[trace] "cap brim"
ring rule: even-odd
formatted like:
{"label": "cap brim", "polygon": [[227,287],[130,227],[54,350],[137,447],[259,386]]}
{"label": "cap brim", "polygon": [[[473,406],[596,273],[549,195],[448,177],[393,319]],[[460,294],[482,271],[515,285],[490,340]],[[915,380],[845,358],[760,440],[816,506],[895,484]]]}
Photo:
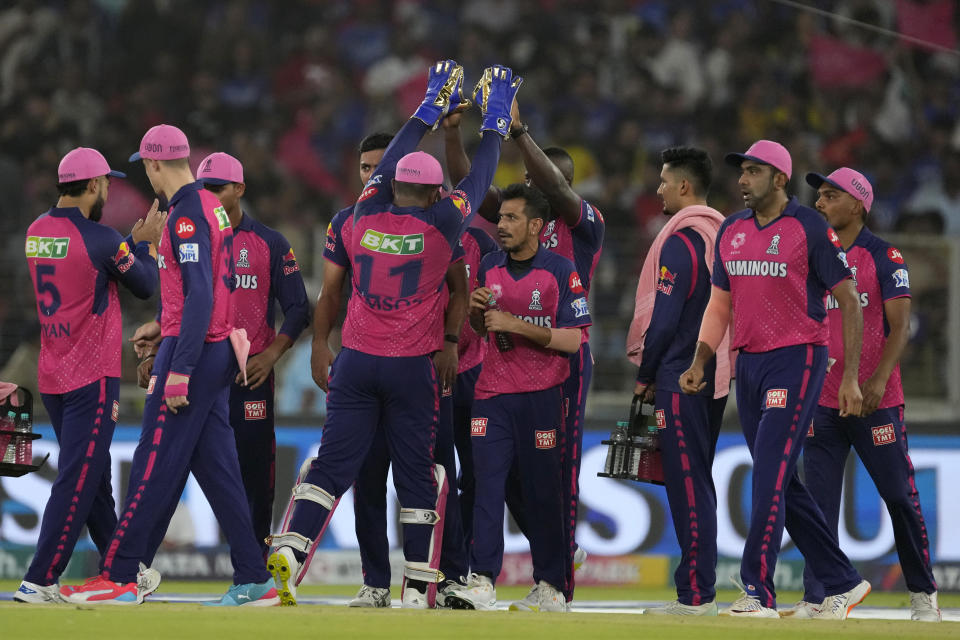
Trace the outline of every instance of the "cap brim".
{"label": "cap brim", "polygon": [[764,160],[756,157],[738,153],[728,153],[725,157],[725,162],[729,165],[736,167],[740,167],[744,161],[751,161],[756,162],[773,167],[778,171],[783,172],[775,167],[775,166]]}
{"label": "cap brim", "polygon": [[824,183],[826,183],[842,191],[847,192],[847,190],[825,176],[815,173],[808,173],[805,177],[806,183],[815,189],[819,189]]}
{"label": "cap brim", "polygon": [[128,161],[132,163],[135,162],[140,161],[142,158],[139,152],[139,151],[130,156],[128,160]]}
{"label": "cap brim", "polygon": [[224,185],[233,183],[233,181],[231,180],[216,178],[201,178],[199,181],[205,185],[209,184],[214,185]]}
{"label": "cap brim", "polygon": [[119,171],[113,170],[111,170],[107,175],[112,177],[125,178],[127,177],[125,173]]}

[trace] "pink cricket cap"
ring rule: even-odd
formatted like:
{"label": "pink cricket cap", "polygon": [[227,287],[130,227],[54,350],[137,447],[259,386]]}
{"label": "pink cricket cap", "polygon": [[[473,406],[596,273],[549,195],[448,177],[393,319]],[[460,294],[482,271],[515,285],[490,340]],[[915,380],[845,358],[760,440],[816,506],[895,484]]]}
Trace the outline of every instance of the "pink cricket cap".
{"label": "pink cricket cap", "polygon": [[205,184],[221,185],[232,183],[244,183],[242,164],[235,157],[223,152],[216,152],[208,156],[201,161],[197,170],[197,179]]}
{"label": "pink cricket cap", "polygon": [[808,173],[805,177],[807,183],[817,190],[825,182],[849,194],[856,199],[862,202],[865,210],[869,212],[872,205],[874,194],[870,183],[863,174],[850,168],[843,167],[836,170],[827,176],[815,173]]}
{"label": "pink cricket cap", "polygon": [[141,141],[139,151],[130,156],[129,161],[134,162],[142,159],[169,160],[187,158],[191,152],[186,135],[178,128],[171,125],[161,124],[153,127],[146,132]]}
{"label": "pink cricket cap", "polygon": [[431,185],[441,185],[443,181],[443,173],[439,162],[429,154],[421,151],[417,151],[406,155],[399,160],[396,167],[395,178],[397,182]]}
{"label": "pink cricket cap", "polygon": [[58,168],[58,183],[66,183],[90,179],[102,176],[108,176],[125,178],[127,174],[111,169],[103,155],[98,151],[92,148],[79,147],[70,151],[62,158]]}
{"label": "pink cricket cap", "polygon": [[725,157],[726,162],[733,166],[740,167],[745,160],[750,160],[767,164],[786,174],[789,180],[792,173],[792,161],[789,152],[779,143],[768,140],[758,140],[744,154],[728,153]]}

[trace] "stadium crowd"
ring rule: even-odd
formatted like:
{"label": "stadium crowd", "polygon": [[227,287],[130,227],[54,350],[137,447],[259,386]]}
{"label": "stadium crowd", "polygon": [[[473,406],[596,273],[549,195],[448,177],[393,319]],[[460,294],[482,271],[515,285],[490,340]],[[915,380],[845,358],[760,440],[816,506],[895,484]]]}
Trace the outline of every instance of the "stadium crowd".
{"label": "stadium crowd", "polygon": [[[13,0],[0,10],[0,200],[5,211],[0,222],[7,243],[0,264],[20,285],[0,300],[0,364],[38,334],[19,246],[23,229],[56,197],[49,177],[65,151],[79,145],[97,146],[115,164],[147,127],[163,122],[178,122],[191,138],[194,164],[214,149],[242,157],[251,189],[244,208],[293,239],[312,297],[320,283],[323,230],[333,213],[354,198],[357,141],[374,130],[395,131],[421,98],[423,69],[432,60],[453,57],[470,71],[500,60],[525,74],[525,119],[542,142],[565,146],[576,160],[575,189],[602,209],[610,227],[592,297],[596,389],[625,389],[631,376],[622,352],[635,279],[646,248],[662,223],[656,190],[661,148],[693,141],[716,157],[763,136],[782,141],[792,151],[797,172],[844,165],[861,167],[878,188],[870,223],[873,229],[960,232],[960,127],[960,58],[767,0],[698,0],[680,5],[664,0],[573,0],[297,1],[281,3],[252,0],[196,4],[185,0]],[[956,48],[958,12],[951,0],[821,0],[806,4]],[[115,185],[103,220],[125,231],[149,206],[150,187],[136,171],[127,185]],[[735,176],[720,174],[709,201],[724,214],[739,207]],[[505,187],[523,172],[516,151],[508,144],[494,183]],[[152,313],[150,304],[125,318],[129,329]],[[440,134],[427,136],[423,147],[442,158]],[[810,205],[815,192],[796,182],[790,188]],[[125,379],[132,381],[134,362],[126,360]]]}

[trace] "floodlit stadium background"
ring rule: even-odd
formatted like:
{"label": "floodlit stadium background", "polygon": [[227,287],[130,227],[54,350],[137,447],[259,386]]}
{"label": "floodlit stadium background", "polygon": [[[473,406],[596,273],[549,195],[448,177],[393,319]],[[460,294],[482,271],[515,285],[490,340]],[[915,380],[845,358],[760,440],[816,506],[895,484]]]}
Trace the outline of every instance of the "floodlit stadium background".
{"label": "floodlit stadium background", "polygon": [[[637,275],[648,245],[663,221],[656,192],[661,148],[691,143],[709,150],[716,165],[711,204],[727,214],[739,208],[735,172],[719,164],[725,151],[743,151],[755,138],[774,138],[790,148],[795,163],[791,191],[809,205],[815,193],[801,181],[804,173],[851,165],[868,175],[877,191],[870,227],[896,242],[910,265],[913,296],[912,339],[902,362],[911,444],[941,588],[960,589],[960,538],[945,533],[960,529],[960,517],[947,489],[960,483],[960,160],[960,56],[956,52],[960,10],[952,0],[809,0],[804,4],[836,14],[834,19],[775,0],[511,1],[507,0],[218,2],[178,0],[11,0],[0,7],[0,275],[0,377],[35,389],[39,328],[21,243],[28,223],[56,202],[55,169],[62,154],[78,145],[97,147],[121,170],[146,128],[163,121],[181,126],[191,139],[194,163],[213,150],[229,151],[244,162],[248,188],[245,210],[290,238],[313,298],[322,279],[322,237],[330,217],[359,193],[356,145],[367,132],[395,130],[421,99],[427,64],[452,57],[465,66],[469,85],[489,63],[509,64],[526,78],[520,94],[521,115],[540,145],[561,144],[576,158],[575,190],[600,208],[609,226],[591,294],[595,375],[588,407],[580,542],[593,556],[597,582],[669,581],[669,557],[677,552],[663,489],[595,478],[603,434],[626,413],[634,371],[623,355]],[[319,439],[324,399],[309,377],[309,338],[304,336],[278,369],[278,513],[297,467]],[[0,480],[0,577],[19,577],[31,550],[54,469],[30,477]],[[862,467],[850,465],[841,535],[853,557],[882,577],[894,560],[889,521]],[[715,471],[721,503],[721,553],[736,559],[744,530],[750,462],[732,409],[728,414]],[[197,489],[191,485],[168,540],[170,554],[201,553],[216,576],[224,571],[218,531]],[[121,495],[144,396],[135,384],[135,358],[125,352],[121,421],[114,444],[116,493]],[[139,166],[131,166],[129,180],[113,180],[103,221],[125,233],[150,204],[149,186]],[[331,550],[352,549],[350,501],[345,499],[326,543]],[[503,186],[522,177],[522,164],[508,141],[495,182]],[[319,579],[359,582],[356,553],[349,552]],[[125,336],[156,309],[123,294]],[[426,137],[423,148],[443,159],[442,136]],[[48,429],[35,450],[57,451]],[[507,550],[523,554],[524,541],[513,532]],[[893,32],[927,39],[932,47],[919,46]],[[78,575],[89,555],[78,554]],[[38,401],[38,429],[46,421]]]}

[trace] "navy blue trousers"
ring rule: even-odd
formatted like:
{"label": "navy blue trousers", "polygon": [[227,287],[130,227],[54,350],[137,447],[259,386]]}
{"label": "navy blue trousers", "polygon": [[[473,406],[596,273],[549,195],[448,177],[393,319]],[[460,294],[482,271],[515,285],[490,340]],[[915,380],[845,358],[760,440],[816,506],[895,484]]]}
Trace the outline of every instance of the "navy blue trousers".
{"label": "navy blue trousers", "polygon": [[57,465],[58,475],[51,488],[51,494],[43,513],[36,552],[23,579],[44,586],[56,583],[67,566],[82,529],[86,525],[103,561],[108,543],[117,523],[111,485],[111,460],[109,450],[116,423],[112,414],[119,395],[119,378],[102,378],[81,388],[62,394],[40,394],[50,419],[60,447]]}
{"label": "navy blue trousers", "polygon": [[[929,541],[914,478],[914,470],[909,454],[902,406],[880,409],[865,418],[850,416],[841,419],[838,410],[819,405],[816,412],[812,432],[807,434],[803,459],[805,482],[835,536],[838,528],[844,469],[851,445],[859,455],[886,505],[893,524],[895,542],[906,584],[910,591],[929,593],[937,591],[929,554]],[[824,587],[808,568],[804,570],[805,601],[817,603],[824,599]]]}

